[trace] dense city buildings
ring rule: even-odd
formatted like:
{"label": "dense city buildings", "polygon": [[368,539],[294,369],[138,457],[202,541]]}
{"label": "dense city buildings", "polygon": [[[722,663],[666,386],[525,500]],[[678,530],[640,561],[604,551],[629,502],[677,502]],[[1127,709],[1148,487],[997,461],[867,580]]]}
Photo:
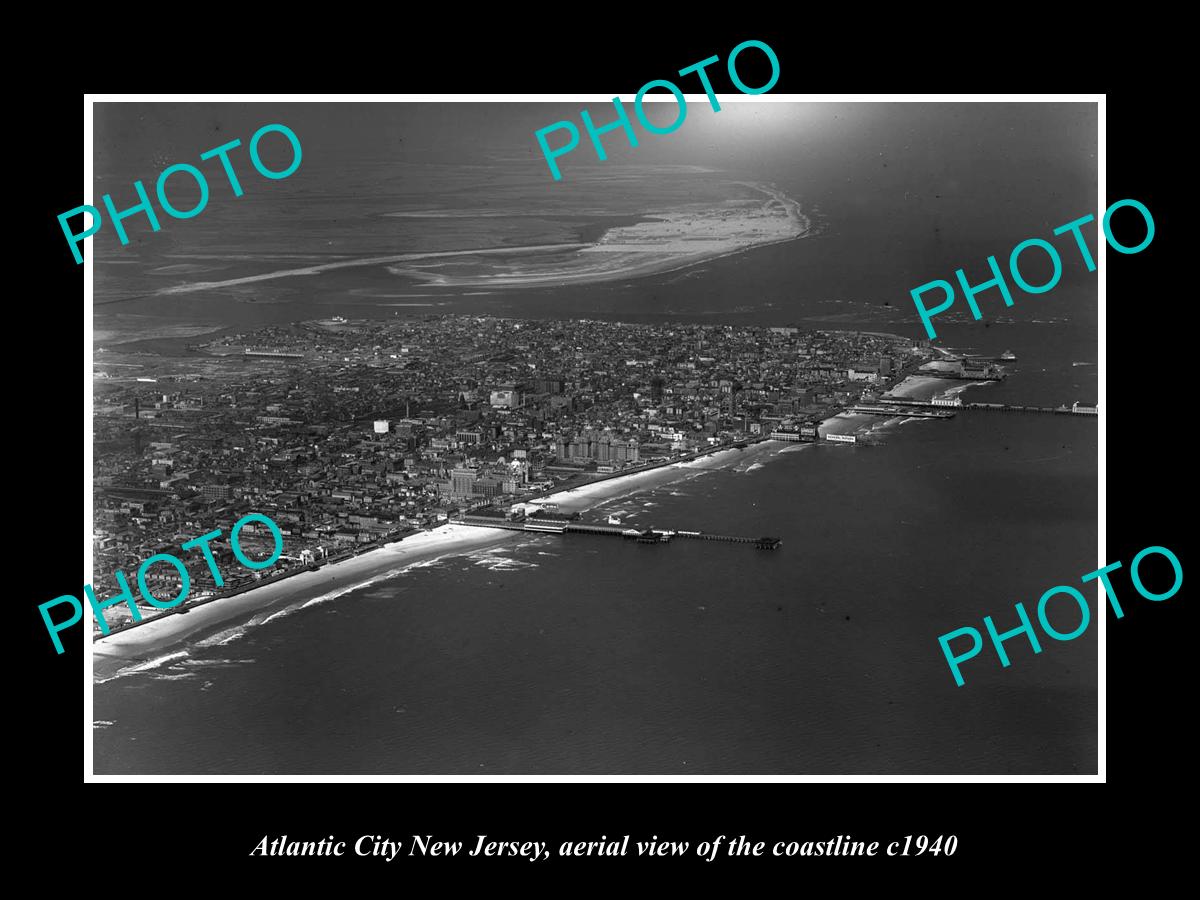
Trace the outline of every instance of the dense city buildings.
{"label": "dense city buildings", "polygon": [[[469,511],[511,505],[546,491],[755,439],[813,440],[818,421],[853,403],[877,397],[933,355],[927,343],[887,334],[732,326],[503,319],[471,316],[431,316],[386,322],[331,319],[224,334],[173,353],[98,350],[95,413],[95,576],[115,594],[112,571],[134,571],[143,559],[251,511],[268,514],[285,532],[284,570],[365,549]],[[189,561],[199,598],[215,589],[202,558]],[[226,537],[213,545],[219,559],[231,556]],[[247,531],[242,541],[252,548],[256,535]],[[268,553],[270,536],[258,535]]]}

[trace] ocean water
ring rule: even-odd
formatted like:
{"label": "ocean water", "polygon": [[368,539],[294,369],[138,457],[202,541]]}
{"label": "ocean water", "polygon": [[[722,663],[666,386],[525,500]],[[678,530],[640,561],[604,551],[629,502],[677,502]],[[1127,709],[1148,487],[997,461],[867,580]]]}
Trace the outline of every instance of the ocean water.
{"label": "ocean water", "polygon": [[936,636],[987,616],[1015,624],[1014,601],[1031,606],[1050,585],[1076,583],[1095,561],[1094,422],[1077,418],[981,414],[897,426],[876,447],[788,446],[718,471],[680,471],[679,480],[599,508],[634,524],[783,537],[780,551],[681,540],[655,547],[591,536],[523,536],[515,546],[450,558],[233,634],[176,664],[114,680],[96,688],[95,757],[98,772],[179,773],[805,773],[919,772],[1082,773],[1096,768],[1096,629],[1071,643],[1049,642],[1041,655],[1010,641],[1010,669],[986,653],[964,665],[965,686],[955,687]]}
{"label": "ocean water", "polygon": [[[98,773],[1085,773],[1097,771],[1096,627],[1069,644],[1044,640],[1041,655],[1013,639],[1006,670],[989,650],[964,665],[965,687],[956,687],[936,637],[991,615],[1002,630],[1016,625],[1015,602],[1031,609],[1043,592],[1096,568],[1098,425],[1092,418],[961,412],[954,420],[919,420],[885,428],[878,446],[780,446],[715,471],[680,471],[678,480],[598,509],[648,525],[783,538],[780,551],[686,541],[651,547],[596,537],[524,537],[507,547],[439,561],[328,600],[232,624],[184,657],[95,686],[93,738]],[[142,274],[121,280],[121,252],[145,264],[203,266],[172,278],[234,277],[292,265],[278,259],[200,260],[176,228],[170,255],[146,241],[107,255],[112,264],[97,292],[96,328],[109,336],[157,335],[147,348],[178,351],[188,340],[172,329],[234,327],[331,315],[387,317],[431,312],[802,325],[923,335],[907,291],[961,267],[981,282],[989,253],[1004,261],[1013,245],[1093,210],[1095,189],[1081,165],[1039,145],[1051,128],[973,131],[969,109],[957,129],[882,127],[855,132],[854,154],[783,146],[734,176],[770,181],[801,202],[819,226],[810,237],[635,281],[511,292],[430,292],[379,265],[262,283],[255,290],[160,297],[144,291],[163,282]],[[1007,382],[968,389],[965,399],[1040,405],[1097,400],[1097,279],[1064,251],[1064,280],[1051,292],[1003,306],[995,290],[981,295],[983,322],[958,312],[936,319],[939,344],[967,352],[1018,355]],[[287,244],[301,255],[329,242],[330,209],[358,210],[356,191],[322,182],[323,208],[308,207]],[[403,250],[376,236],[365,241],[341,237],[329,252],[353,257]],[[282,192],[260,219],[271,253],[281,253],[276,217],[296,198]],[[238,211],[213,209],[210,232],[234,220]],[[241,225],[238,246],[257,247],[252,226]],[[379,221],[397,204],[372,204]]]}
{"label": "ocean water", "polygon": [[[94,738],[98,773],[1086,773],[1096,768],[1096,630],[1068,644],[1044,640],[1042,654],[1011,640],[1008,670],[988,652],[964,664],[965,686],[955,686],[936,637],[992,614],[1000,628],[1016,625],[1015,601],[1031,609],[1043,591],[1095,569],[1097,422],[1087,418],[965,412],[950,420],[921,420],[887,426],[874,446],[778,445],[716,470],[678,470],[677,480],[610,502],[591,513],[643,525],[784,538],[779,551],[686,541],[651,547],[598,537],[522,536],[514,545],[439,561],[331,599],[259,618],[253,627],[228,627],[183,658],[96,686]],[[992,400],[1007,393],[1041,405],[1070,397],[1078,367],[1062,373],[1031,354],[1006,384],[971,388],[964,396]]]}

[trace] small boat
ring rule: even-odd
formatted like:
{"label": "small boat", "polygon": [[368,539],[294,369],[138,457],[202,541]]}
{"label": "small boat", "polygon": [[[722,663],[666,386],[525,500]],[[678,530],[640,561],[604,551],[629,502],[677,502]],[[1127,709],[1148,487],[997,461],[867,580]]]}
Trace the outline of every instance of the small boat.
{"label": "small boat", "polygon": [[999,358],[1006,361],[1015,361],[1017,358],[1011,350],[1006,350]]}

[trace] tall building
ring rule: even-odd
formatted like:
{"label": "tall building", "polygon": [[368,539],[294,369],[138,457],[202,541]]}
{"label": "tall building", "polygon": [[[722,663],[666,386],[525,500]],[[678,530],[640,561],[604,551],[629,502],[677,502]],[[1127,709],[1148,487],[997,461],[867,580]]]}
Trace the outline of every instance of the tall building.
{"label": "tall building", "polygon": [[637,441],[618,438],[608,431],[598,433],[589,429],[569,439],[561,436],[557,439],[557,455],[559,459],[567,459],[577,461],[595,461],[602,464],[637,462],[639,458]]}
{"label": "tall building", "polygon": [[612,460],[612,443],[611,436],[607,434],[603,434],[596,442],[595,447],[595,458],[598,462],[607,463]]}
{"label": "tall building", "polygon": [[201,491],[201,496],[207,501],[215,501],[232,499],[232,489],[230,485],[226,484],[207,484],[202,486]]}
{"label": "tall building", "polygon": [[493,476],[487,476],[476,481],[472,488],[472,495],[478,497],[493,498],[498,496],[502,493],[503,483],[501,479],[498,479]]}
{"label": "tall building", "polygon": [[511,386],[505,386],[490,393],[490,405],[494,408],[500,408],[513,409],[521,406],[522,400],[520,391]]}
{"label": "tall building", "polygon": [[568,447],[568,457],[572,459],[590,459],[592,454],[592,443],[590,433],[582,435],[574,437]]}
{"label": "tall building", "polygon": [[635,463],[639,461],[639,449],[637,441],[633,440],[618,440],[613,442],[612,447],[612,460],[619,463]]}
{"label": "tall building", "polygon": [[467,498],[473,496],[476,479],[476,472],[472,469],[455,468],[451,472],[451,496],[458,498]]}
{"label": "tall building", "polygon": [[483,436],[481,431],[477,430],[460,430],[456,432],[456,438],[460,444],[472,446],[478,445],[483,442]]}

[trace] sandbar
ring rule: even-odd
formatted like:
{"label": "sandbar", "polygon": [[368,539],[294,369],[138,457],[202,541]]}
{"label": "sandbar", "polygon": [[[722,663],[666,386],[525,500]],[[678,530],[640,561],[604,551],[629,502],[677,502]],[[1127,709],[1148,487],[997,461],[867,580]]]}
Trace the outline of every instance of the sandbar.
{"label": "sandbar", "polygon": [[288,277],[311,276],[351,267],[382,266],[431,288],[530,288],[618,280],[673,271],[759,247],[802,238],[811,233],[811,222],[801,211],[798,203],[770,184],[736,182],[762,195],[758,198],[729,199],[719,203],[700,203],[646,211],[643,222],[610,228],[594,242],[549,244],[402,253],[335,261],[217,281],[185,283],[158,289],[159,296],[229,288]]}

